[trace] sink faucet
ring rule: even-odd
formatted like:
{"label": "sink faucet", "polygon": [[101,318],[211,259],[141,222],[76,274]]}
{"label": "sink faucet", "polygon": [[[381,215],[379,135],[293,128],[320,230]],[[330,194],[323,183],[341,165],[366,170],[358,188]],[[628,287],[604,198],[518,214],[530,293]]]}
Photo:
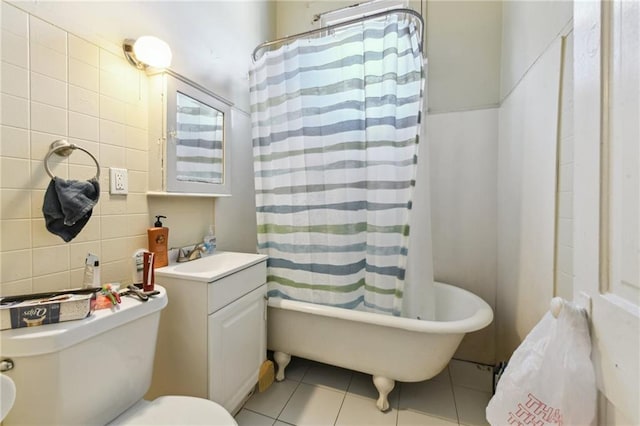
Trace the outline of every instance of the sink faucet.
{"label": "sink faucet", "polygon": [[177,262],[185,262],[194,260],[200,258],[205,249],[205,248],[203,243],[197,243],[191,250],[187,251],[183,248],[179,249],[179,252]]}

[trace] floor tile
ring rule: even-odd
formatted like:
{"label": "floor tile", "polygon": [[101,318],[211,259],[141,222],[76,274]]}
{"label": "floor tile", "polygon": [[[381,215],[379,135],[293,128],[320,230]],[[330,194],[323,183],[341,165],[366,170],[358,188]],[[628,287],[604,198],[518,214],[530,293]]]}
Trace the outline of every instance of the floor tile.
{"label": "floor tile", "polygon": [[400,393],[399,410],[408,410],[442,418],[457,423],[458,419],[451,384],[443,381],[426,381],[414,383],[402,383]]}
{"label": "floor tile", "polygon": [[437,417],[409,410],[399,410],[398,415],[397,426],[458,426],[459,423]]}
{"label": "floor tile", "polygon": [[326,364],[316,363],[311,365],[302,379],[302,382],[323,387],[334,390],[341,391],[346,391],[350,382],[353,371],[333,366]]}
{"label": "floor tile", "polygon": [[449,367],[448,365],[447,367],[437,375],[430,379],[428,380],[434,381],[451,382],[451,379]]}
{"label": "floor tile", "polygon": [[306,359],[296,357],[292,357],[290,362],[285,371],[285,375],[286,379],[297,381],[301,381],[303,377],[311,365],[315,364],[314,362]]}
{"label": "floor tile", "polygon": [[[292,426],[290,423],[286,423],[278,420],[278,421],[275,422],[273,426]],[[294,424],[293,426],[295,426]]]}
{"label": "floor tile", "polygon": [[347,394],[340,410],[335,426],[396,426],[398,410],[394,409],[389,410],[386,412],[381,412],[376,406],[374,400],[362,398]]}
{"label": "floor tile", "polygon": [[491,398],[492,394],[488,392],[483,392],[459,386],[455,386],[453,388],[460,424],[477,426],[475,425],[487,425],[489,424],[486,419],[486,408]]}
{"label": "floor tile", "polygon": [[452,360],[449,365],[452,381],[454,386],[461,386],[485,392],[492,392],[493,374],[493,367],[459,360]]}
{"label": "floor tile", "polygon": [[246,409],[242,409],[235,417],[235,419],[239,426],[271,426],[275,423],[275,419],[256,413]]}
{"label": "floor tile", "polygon": [[[358,397],[370,399],[376,401],[379,395],[378,392],[373,383],[371,375],[358,372],[354,372],[351,381],[347,390],[347,394]],[[391,408],[398,408],[400,383],[396,383],[394,388],[388,396],[389,402]]]}
{"label": "floor tile", "polygon": [[293,394],[296,388],[299,384],[297,381],[285,380],[281,382],[274,382],[265,392],[259,393],[257,392],[252,395],[244,406],[246,408],[254,412],[268,416],[268,417],[277,418]]}
{"label": "floor tile", "polygon": [[304,383],[300,383],[293,395],[278,418],[279,420],[299,426],[307,426],[334,425],[346,392],[340,392]]}

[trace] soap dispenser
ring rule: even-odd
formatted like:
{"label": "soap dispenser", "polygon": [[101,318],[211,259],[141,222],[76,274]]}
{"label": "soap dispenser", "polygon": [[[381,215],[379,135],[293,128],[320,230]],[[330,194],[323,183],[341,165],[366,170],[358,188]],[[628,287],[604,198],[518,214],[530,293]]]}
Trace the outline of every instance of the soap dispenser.
{"label": "soap dispenser", "polygon": [[216,247],[217,246],[216,237],[214,233],[214,226],[210,224],[208,233],[204,236],[203,241],[203,242],[205,249],[205,255],[211,255],[215,253]]}
{"label": "soap dispenser", "polygon": [[154,268],[166,266],[168,265],[168,235],[169,231],[168,228],[163,226],[161,219],[166,219],[166,216],[158,215],[154,224],[154,227],[148,229],[148,249],[155,254],[154,259],[155,259]]}

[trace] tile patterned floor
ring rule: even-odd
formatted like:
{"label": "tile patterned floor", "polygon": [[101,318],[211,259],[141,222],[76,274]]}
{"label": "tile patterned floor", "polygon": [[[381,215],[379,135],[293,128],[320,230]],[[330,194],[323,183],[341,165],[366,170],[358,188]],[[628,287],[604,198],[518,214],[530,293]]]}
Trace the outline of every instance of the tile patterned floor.
{"label": "tile patterned floor", "polygon": [[484,410],[491,396],[492,372],[490,367],[462,361],[453,360],[442,373],[430,380],[418,383],[398,383],[389,396],[390,410],[382,414],[376,407],[377,393],[369,375],[299,358],[293,358],[286,371],[286,379],[282,382],[277,382],[264,392],[253,394],[236,416],[239,426],[415,426],[486,425]]}

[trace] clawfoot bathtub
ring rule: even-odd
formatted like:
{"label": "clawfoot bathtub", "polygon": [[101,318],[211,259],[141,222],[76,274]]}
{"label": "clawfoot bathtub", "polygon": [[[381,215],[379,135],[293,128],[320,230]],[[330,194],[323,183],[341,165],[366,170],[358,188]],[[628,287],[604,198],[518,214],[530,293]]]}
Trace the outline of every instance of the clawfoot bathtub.
{"label": "clawfoot bathtub", "polygon": [[397,382],[418,382],[432,378],[446,367],[465,334],[486,327],[493,320],[493,313],[489,305],[477,296],[465,290],[442,283],[435,283],[436,309],[436,320],[430,321],[390,316],[276,298],[270,298],[268,304],[268,348],[273,350],[278,369],[276,380],[284,380],[286,367],[292,355],[373,375],[373,382],[379,394],[376,406],[383,411],[390,409],[387,396]]}

